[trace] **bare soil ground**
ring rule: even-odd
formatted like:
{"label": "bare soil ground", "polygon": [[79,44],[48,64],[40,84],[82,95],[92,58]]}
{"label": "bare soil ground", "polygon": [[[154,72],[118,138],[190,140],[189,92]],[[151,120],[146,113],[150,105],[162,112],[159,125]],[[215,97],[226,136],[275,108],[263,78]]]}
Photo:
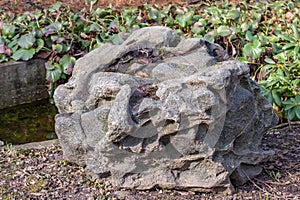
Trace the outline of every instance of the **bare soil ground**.
{"label": "bare soil ground", "polygon": [[[80,10],[84,8],[89,8],[89,4],[86,3],[85,0],[46,0],[48,1],[42,0],[1,0],[0,3],[0,8],[6,11],[9,11],[15,13],[19,13],[36,10],[36,6],[43,8],[47,8],[51,5],[57,2],[61,2],[62,4],[70,6],[72,10]],[[99,7],[104,8],[111,4],[116,8],[132,7],[136,7],[145,4],[151,5],[155,4],[159,6],[170,4],[170,3],[182,5],[187,5],[192,4],[196,2],[200,2],[202,1],[194,0],[185,0],[187,1],[181,0],[134,0],[136,1],[130,0],[98,0],[97,4],[96,4],[92,7],[96,8]]]}
{"label": "bare soil ground", "polygon": [[[209,194],[205,194],[183,191],[173,191],[158,189],[150,191],[137,191],[121,190],[112,187],[109,183],[109,179],[98,180],[91,176],[85,173],[83,168],[68,162],[63,159],[62,150],[58,142],[48,143],[18,146],[6,146],[0,149],[0,199],[300,199],[300,125],[294,125],[291,130],[286,126],[271,130],[263,139],[263,148],[275,150],[275,154],[269,161],[262,163],[263,169],[261,174],[244,185],[236,188],[236,193],[231,195]],[[46,8],[50,5],[57,2],[56,0],[0,0],[0,8],[6,12],[20,13],[35,10],[36,6]],[[202,1],[189,0],[185,1],[177,0],[173,1],[169,0],[139,0],[135,1],[127,0],[99,0],[95,7],[105,7],[111,4],[118,8],[127,7],[135,7],[146,3],[150,4],[165,5],[171,3],[175,3],[188,6],[190,3]],[[62,3],[68,5],[74,10],[80,10],[88,7],[84,0],[61,0]]]}
{"label": "bare soil ground", "polygon": [[63,153],[58,141],[29,144],[18,146],[5,146],[0,149],[0,199],[127,199],[194,199],[300,199],[300,125],[293,126],[291,130],[287,127],[271,130],[263,139],[263,148],[267,150],[273,149],[275,153],[268,162],[262,163],[263,169],[261,174],[244,185],[236,188],[236,192],[230,195],[207,193],[197,193],[185,191],[174,191],[170,190],[156,189],[149,191],[137,191],[117,189],[111,186],[109,179],[96,179],[92,176],[85,173],[84,169],[63,159]]}

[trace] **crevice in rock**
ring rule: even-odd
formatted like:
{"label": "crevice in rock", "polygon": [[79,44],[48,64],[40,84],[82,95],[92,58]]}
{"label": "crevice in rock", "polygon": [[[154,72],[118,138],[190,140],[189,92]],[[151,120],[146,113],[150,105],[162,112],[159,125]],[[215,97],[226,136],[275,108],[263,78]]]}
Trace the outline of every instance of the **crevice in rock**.
{"label": "crevice in rock", "polygon": [[158,88],[156,85],[152,84],[146,84],[140,86],[132,92],[132,94],[129,100],[129,109],[131,114],[132,120],[138,124],[144,119],[150,118],[149,117],[149,113],[146,111],[141,112],[143,113],[139,113],[139,107],[141,103],[144,98],[150,98],[154,100],[159,100],[159,98],[156,94],[156,92]]}
{"label": "crevice in rock", "polygon": [[209,116],[211,116],[212,110],[211,106],[209,109],[208,107],[205,111],[205,115],[206,114]]}
{"label": "crevice in rock", "polygon": [[111,176],[111,172],[109,171],[101,173],[99,173],[98,176],[100,179],[109,178]]}
{"label": "crevice in rock", "polygon": [[142,153],[144,153],[147,147],[148,146],[149,146],[155,142],[157,141],[158,137],[158,135],[156,134],[153,136],[148,138],[144,138],[142,142]]}
{"label": "crevice in rock", "polygon": [[162,136],[159,140],[159,144],[160,142],[163,146],[167,146],[170,142],[170,136],[168,135],[164,135],[166,136]]}
{"label": "crevice in rock", "polygon": [[224,61],[229,59],[229,56],[226,50],[223,49],[220,45],[213,43],[211,43],[207,41],[205,41],[205,44],[207,48],[209,55],[213,56],[216,60],[220,62],[220,61]]}
{"label": "crevice in rock", "polygon": [[206,124],[202,123],[198,125],[198,128],[195,139],[196,141],[203,142],[204,139],[206,135],[209,128],[210,127]]}
{"label": "crevice in rock", "polygon": [[119,58],[104,69],[104,72],[109,72],[124,73],[128,74],[129,69],[130,67],[133,63],[137,63],[147,65],[153,63],[158,63],[162,60],[162,56],[158,53],[161,51],[151,48],[137,48],[137,49],[129,51]]}
{"label": "crevice in rock", "polygon": [[100,98],[96,99],[95,104],[95,108],[97,108],[104,104],[104,102],[111,102],[116,98],[112,97],[107,97],[105,98]]}

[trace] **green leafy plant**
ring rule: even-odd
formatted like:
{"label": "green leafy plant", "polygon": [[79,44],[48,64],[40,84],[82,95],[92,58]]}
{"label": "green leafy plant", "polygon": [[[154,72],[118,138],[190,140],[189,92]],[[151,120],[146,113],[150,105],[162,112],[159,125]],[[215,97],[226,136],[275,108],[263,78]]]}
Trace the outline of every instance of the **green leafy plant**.
{"label": "green leafy plant", "polygon": [[88,4],[90,7],[89,11],[92,12],[93,6],[99,1],[97,0],[85,0],[86,4]]}
{"label": "green leafy plant", "polygon": [[270,176],[274,181],[279,182],[280,182],[280,176],[281,178],[280,172],[276,172],[276,173],[273,171],[271,171],[270,174]]}
{"label": "green leafy plant", "polygon": [[292,119],[291,120],[296,118],[296,119],[300,120],[300,94],[297,94],[295,98],[291,98],[288,100],[283,102],[283,103],[285,106],[284,110],[287,112],[288,119]]}
{"label": "green leafy plant", "polygon": [[260,58],[264,50],[261,46],[261,42],[257,39],[254,39],[253,42],[249,43],[246,44],[243,48],[243,54],[245,57],[249,57],[251,59],[256,59]]}
{"label": "green leafy plant", "polygon": [[169,5],[161,7],[155,5],[151,6],[145,4],[136,8],[115,9],[112,5],[106,8],[94,8],[98,0],[84,0],[89,7],[88,11],[73,11],[67,6],[57,3],[42,11],[38,10],[34,12],[16,16],[4,12],[0,14],[0,62],[5,62],[11,60],[28,60],[34,58],[40,58],[47,59],[46,68],[47,72],[46,77],[49,87],[49,93],[51,97],[57,85],[66,82],[71,75],[77,59],[94,49],[99,47],[104,43],[120,44],[128,37],[129,33],[137,28],[155,25],[167,26],[175,29],[177,33],[185,37],[199,37],[211,42],[216,42],[225,48],[231,56],[249,64],[251,71],[251,76],[259,82],[263,93],[278,112],[282,119],[299,120],[297,100],[300,93],[299,85],[300,69],[300,49],[299,18],[300,2],[271,1],[267,3],[256,1],[249,2],[243,1],[232,3],[228,1],[218,1],[202,2],[188,7],[176,5]]}
{"label": "green leafy plant", "polygon": [[17,156],[18,151],[16,150],[12,144],[6,144],[6,146],[1,150],[4,154],[5,155],[13,157]]}
{"label": "green leafy plant", "polygon": [[287,42],[282,48],[285,52],[287,56],[292,57],[293,57],[294,60],[298,59],[300,54],[300,36],[297,25],[298,24],[295,23],[291,24],[292,32],[293,30],[292,34],[290,33],[284,34],[278,33],[278,36],[283,40]]}

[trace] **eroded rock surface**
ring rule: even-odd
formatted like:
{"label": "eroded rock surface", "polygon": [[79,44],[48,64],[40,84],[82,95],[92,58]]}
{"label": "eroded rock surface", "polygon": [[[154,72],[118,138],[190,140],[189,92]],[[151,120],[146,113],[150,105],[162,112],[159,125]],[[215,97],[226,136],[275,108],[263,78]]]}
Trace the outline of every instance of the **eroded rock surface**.
{"label": "eroded rock surface", "polygon": [[260,173],[261,169],[259,163],[269,157],[274,152],[262,150],[260,146],[263,133],[278,120],[271,106],[261,94],[258,85],[249,78],[249,69],[247,65],[235,60],[229,60],[225,51],[220,47],[197,38],[182,39],[171,29],[164,27],[150,27],[137,30],[121,45],[106,44],[86,55],[77,62],[72,76],[69,82],[58,87],[54,97],[59,113],[56,117],[56,130],[66,158],[75,163],[86,166],[86,169],[102,177],[111,176],[114,185],[125,188],[148,189],[155,187],[170,189],[201,191],[231,191],[234,185],[241,184]]}

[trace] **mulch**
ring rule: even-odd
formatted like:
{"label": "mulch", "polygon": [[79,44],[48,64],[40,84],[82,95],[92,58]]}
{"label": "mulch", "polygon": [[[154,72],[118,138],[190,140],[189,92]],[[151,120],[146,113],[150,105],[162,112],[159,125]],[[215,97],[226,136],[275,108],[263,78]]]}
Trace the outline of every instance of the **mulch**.
{"label": "mulch", "polygon": [[210,199],[300,199],[300,138],[300,125],[292,127],[290,131],[288,126],[280,129],[271,129],[264,137],[262,143],[263,148],[267,150],[272,150],[276,153],[267,162],[263,163],[263,169],[262,173],[242,186],[239,186],[234,194],[230,195],[207,193],[198,193],[186,191],[180,191],[157,189],[149,191],[137,191],[117,189],[111,186],[109,179],[98,179],[91,175],[86,173],[82,167],[64,160],[62,150],[57,140],[38,143],[14,146],[5,146],[0,149],[0,195],[0,199],[106,199]]}

